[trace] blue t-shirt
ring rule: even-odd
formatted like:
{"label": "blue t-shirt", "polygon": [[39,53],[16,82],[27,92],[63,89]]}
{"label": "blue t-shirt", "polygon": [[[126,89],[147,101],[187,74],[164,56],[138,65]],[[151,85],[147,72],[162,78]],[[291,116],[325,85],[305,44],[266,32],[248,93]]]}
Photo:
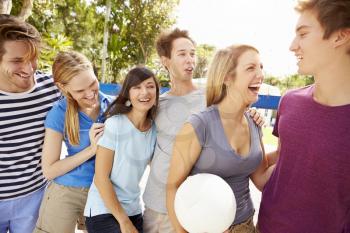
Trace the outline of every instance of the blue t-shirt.
{"label": "blue t-shirt", "polygon": [[[140,201],[140,197],[141,193],[139,183],[146,167],[152,157],[156,141],[156,128],[154,123],[148,131],[144,132],[139,131],[131,122],[126,115],[123,114],[112,117],[106,120],[104,133],[98,143],[98,145],[114,151],[114,158],[113,165],[110,177],[113,187],[118,199],[128,216],[138,215],[142,212]],[[84,215],[89,217],[109,213],[110,212],[105,205],[94,183],[91,184],[85,208]]]}
{"label": "blue t-shirt", "polygon": [[[95,156],[82,164],[70,171],[65,174],[54,179],[55,183],[66,186],[78,187],[82,187],[89,188],[92,182],[94,173],[95,161]],[[79,112],[79,124],[80,144],[76,146],[71,145],[68,140],[67,136],[64,137],[64,141],[67,148],[67,153],[66,157],[74,155],[83,150],[90,145],[89,131],[94,121],[83,112]],[[45,128],[49,128],[60,133],[64,136],[64,127],[66,107],[67,103],[66,98],[62,98],[55,104],[49,112],[46,118],[45,123]],[[100,106],[100,113],[96,121],[97,122],[104,122],[105,119],[103,114],[111,100],[111,99],[100,92],[99,94]]]}

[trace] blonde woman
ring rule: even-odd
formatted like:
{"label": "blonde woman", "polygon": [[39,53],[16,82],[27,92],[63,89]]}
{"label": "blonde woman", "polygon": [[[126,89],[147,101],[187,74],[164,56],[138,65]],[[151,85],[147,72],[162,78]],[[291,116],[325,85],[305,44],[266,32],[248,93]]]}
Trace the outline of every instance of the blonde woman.
{"label": "blonde woman", "polygon": [[[58,233],[73,233],[78,219],[82,216],[87,197],[88,191],[93,179],[95,162],[95,156],[97,145],[97,141],[101,136],[103,132],[104,126],[101,122],[105,120],[103,113],[110,101],[106,96],[99,92],[99,83],[93,71],[92,63],[83,55],[77,52],[60,52],[55,59],[53,66],[53,75],[54,81],[61,91],[64,97],[55,104],[48,114],[45,123],[45,135],[42,158],[42,167],[44,176],[49,180],[52,180],[46,191],[40,208],[39,217],[34,232],[39,233],[43,232]],[[67,154],[64,158],[60,159],[62,141],[67,146]]]}
{"label": "blonde woman", "polygon": [[264,78],[258,51],[254,47],[246,45],[238,45],[219,50],[216,54],[208,72],[208,86],[206,96],[207,108],[200,113],[192,115],[177,136],[175,141],[168,179],[167,192],[167,206],[171,221],[177,232],[184,232],[176,217],[174,210],[174,200],[177,189],[187,176],[199,173],[210,173],[222,177],[231,187],[236,197],[237,209],[234,221],[228,232],[251,233],[256,232],[252,219],[254,213],[254,209],[249,190],[249,178],[251,178],[255,185],[261,190],[271,174],[276,153],[268,160],[264,153],[261,137],[260,129],[249,116],[246,111],[249,106],[258,100],[258,92]]}

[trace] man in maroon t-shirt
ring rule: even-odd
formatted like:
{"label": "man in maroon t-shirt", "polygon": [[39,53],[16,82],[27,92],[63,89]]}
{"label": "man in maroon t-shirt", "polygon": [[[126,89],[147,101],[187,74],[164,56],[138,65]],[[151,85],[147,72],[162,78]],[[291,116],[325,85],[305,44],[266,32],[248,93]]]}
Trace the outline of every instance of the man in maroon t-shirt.
{"label": "man in maroon t-shirt", "polygon": [[295,53],[298,61],[298,73],[314,76],[315,84],[304,88],[288,92],[281,100],[274,130],[274,134],[279,138],[279,146],[280,156],[275,169],[263,192],[258,221],[258,228],[261,233],[350,233],[350,217],[350,0],[305,0],[299,2],[296,8],[300,15],[296,28],[296,35],[290,47],[291,51]]}

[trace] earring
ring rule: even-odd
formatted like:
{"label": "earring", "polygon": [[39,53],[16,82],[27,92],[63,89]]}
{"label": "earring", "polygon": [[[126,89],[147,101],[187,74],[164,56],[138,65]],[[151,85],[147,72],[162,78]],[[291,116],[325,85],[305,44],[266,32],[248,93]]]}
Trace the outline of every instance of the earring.
{"label": "earring", "polygon": [[128,100],[123,104],[127,107],[130,107],[131,105],[131,104],[130,100]]}

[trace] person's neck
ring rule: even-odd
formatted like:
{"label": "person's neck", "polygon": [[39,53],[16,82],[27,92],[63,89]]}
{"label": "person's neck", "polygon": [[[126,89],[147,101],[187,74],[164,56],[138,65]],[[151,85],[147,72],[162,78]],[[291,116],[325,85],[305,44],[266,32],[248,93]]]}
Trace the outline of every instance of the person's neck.
{"label": "person's neck", "polygon": [[151,122],[147,117],[147,112],[141,112],[134,109],[131,110],[131,111],[126,114],[128,118],[137,129],[141,131],[147,131],[150,127],[151,126]]}
{"label": "person's neck", "polygon": [[227,120],[235,122],[241,123],[244,118],[244,113],[247,109],[247,106],[246,106],[241,102],[236,99],[229,98],[227,95],[217,106],[221,117],[223,120]]}
{"label": "person's neck", "polygon": [[171,87],[168,93],[169,94],[175,96],[183,96],[188,94],[192,92],[197,89],[193,83],[192,80],[187,80],[183,81],[181,80],[171,79]]}
{"label": "person's neck", "polygon": [[79,111],[83,112],[88,116],[95,121],[96,121],[99,115],[100,111],[100,104],[98,100],[97,104],[90,108],[83,108],[79,107]]}
{"label": "person's neck", "polygon": [[313,97],[315,101],[321,104],[329,106],[339,106],[343,105],[350,104],[350,58],[344,59],[340,62],[326,70],[322,70],[322,73],[319,73],[314,76],[315,82],[315,88],[313,93]]}

